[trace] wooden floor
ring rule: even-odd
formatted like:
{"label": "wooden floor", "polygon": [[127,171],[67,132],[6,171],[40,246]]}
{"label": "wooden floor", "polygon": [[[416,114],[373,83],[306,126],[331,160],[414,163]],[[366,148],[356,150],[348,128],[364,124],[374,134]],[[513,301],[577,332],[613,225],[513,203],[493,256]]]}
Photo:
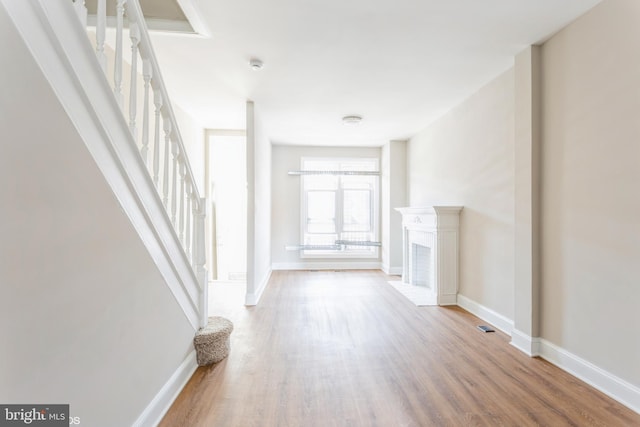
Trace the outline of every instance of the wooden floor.
{"label": "wooden floor", "polygon": [[510,345],[508,336],[499,332],[486,334],[477,330],[478,319],[458,307],[417,307],[386,283],[389,277],[377,271],[350,272],[275,272],[258,306],[252,308],[220,306],[215,310],[235,322],[230,356],[219,364],[197,370],[160,425],[164,427],[185,426],[317,426],[322,427],[343,426],[640,426],[640,416],[547,362],[527,357]]}

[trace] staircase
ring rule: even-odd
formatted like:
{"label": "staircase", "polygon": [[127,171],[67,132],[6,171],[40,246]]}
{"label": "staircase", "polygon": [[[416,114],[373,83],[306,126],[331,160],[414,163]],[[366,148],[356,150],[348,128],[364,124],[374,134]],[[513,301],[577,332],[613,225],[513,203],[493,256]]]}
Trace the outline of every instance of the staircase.
{"label": "staircase", "polygon": [[138,0],[117,0],[115,29],[108,28],[104,0],[99,1],[95,28],[86,28],[87,13],[82,1],[60,0],[0,0],[0,30],[6,42],[3,49],[4,69],[2,109],[3,151],[2,210],[0,280],[4,285],[1,308],[4,323],[13,325],[4,331],[0,372],[0,398],[7,403],[42,402],[70,403],[70,414],[88,426],[156,425],[197,366],[191,340],[199,328],[207,323],[207,288],[204,245],[205,201],[200,195],[150,41]]}
{"label": "staircase", "polygon": [[205,202],[200,196],[162,76],[152,48],[149,35],[138,0],[118,0],[115,33],[115,51],[106,46],[107,0],[99,0],[94,39],[86,30],[87,12],[83,0],[67,1],[34,0],[26,2],[7,2],[7,10],[14,15],[16,23],[24,25],[23,35],[35,57],[66,106],[67,111],[80,131],[95,160],[156,263],[177,301],[195,329],[207,324],[207,295],[204,240]]}

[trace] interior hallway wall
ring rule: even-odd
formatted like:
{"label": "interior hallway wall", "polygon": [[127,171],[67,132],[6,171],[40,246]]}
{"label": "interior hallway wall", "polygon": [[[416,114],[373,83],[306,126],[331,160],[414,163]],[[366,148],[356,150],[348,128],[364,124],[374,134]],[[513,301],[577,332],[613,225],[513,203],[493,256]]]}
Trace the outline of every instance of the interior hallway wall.
{"label": "interior hallway wall", "polygon": [[[640,297],[640,200],[638,186],[640,182],[640,64],[640,11],[640,2],[633,0],[606,0],[557,34],[542,47],[543,114],[542,179],[542,337],[640,388],[640,340],[638,336]],[[640,408],[640,396],[636,407]]]}
{"label": "interior hallway wall", "polygon": [[391,141],[382,147],[381,152],[381,231],[381,263],[383,271],[389,274],[402,275],[403,253],[403,242],[402,215],[394,209],[407,206],[407,141]]}
{"label": "interior hallway wall", "polygon": [[508,318],[513,320],[514,238],[514,73],[512,67],[410,140],[407,152],[408,165],[409,205],[416,207],[434,205],[464,205],[460,220],[460,260],[459,293],[464,296]]}
{"label": "interior hallway wall", "polygon": [[272,145],[266,134],[258,107],[251,101],[247,101],[247,140],[246,144],[247,164],[247,284],[246,305],[253,305],[257,304],[270,278],[272,261],[271,246],[272,233],[271,226],[271,197],[272,193],[271,170]]}

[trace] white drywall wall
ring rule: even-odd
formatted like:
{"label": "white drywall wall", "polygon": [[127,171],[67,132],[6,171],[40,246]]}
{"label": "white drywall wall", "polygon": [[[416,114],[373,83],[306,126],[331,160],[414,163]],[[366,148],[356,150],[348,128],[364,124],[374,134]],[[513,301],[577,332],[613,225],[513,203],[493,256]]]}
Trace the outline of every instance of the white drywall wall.
{"label": "white drywall wall", "polygon": [[638,185],[640,177],[640,57],[635,53],[640,51],[640,2],[633,0],[606,0],[542,45],[543,106],[542,189],[542,337],[639,387],[640,383],[640,341],[638,334],[640,298],[640,201]]}
{"label": "white drywall wall", "polygon": [[272,146],[266,135],[258,107],[251,101],[247,101],[247,207],[247,288],[246,305],[255,305],[264,291],[271,273],[271,196],[272,192],[271,179],[271,166]]}
{"label": "white drywall wall", "polygon": [[410,140],[407,151],[409,170],[409,194],[410,206],[418,207],[432,205],[462,205],[460,232],[460,271],[459,292],[466,297],[508,318],[513,319],[514,235],[514,70],[510,69]]}

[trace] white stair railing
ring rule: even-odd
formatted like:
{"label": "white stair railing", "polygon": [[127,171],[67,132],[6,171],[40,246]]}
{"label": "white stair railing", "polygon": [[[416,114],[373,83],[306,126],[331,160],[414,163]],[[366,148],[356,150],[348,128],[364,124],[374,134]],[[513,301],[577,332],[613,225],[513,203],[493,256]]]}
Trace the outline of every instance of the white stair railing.
{"label": "white stair railing", "polygon": [[[114,96],[123,113],[123,117],[128,124],[133,139],[174,228],[176,237],[180,242],[186,256],[190,263],[203,293],[200,304],[202,318],[206,320],[206,262],[204,234],[205,230],[205,203],[199,194],[194,176],[150,39],[147,27],[138,0],[116,0],[114,5],[116,22],[115,29],[115,46],[111,55],[106,55],[107,0],[97,0],[95,38],[96,57],[113,90]],[[82,24],[86,26],[87,10],[83,0],[72,0]],[[125,33],[128,33],[131,46],[130,59],[125,62]],[[127,65],[131,68],[129,80],[123,79],[123,70]],[[139,96],[142,104],[142,120],[139,128]],[[140,80],[143,94],[139,94],[138,80]],[[142,70],[137,69],[142,62]],[[128,95],[128,103],[124,102]],[[109,64],[110,56],[113,63]]]}

